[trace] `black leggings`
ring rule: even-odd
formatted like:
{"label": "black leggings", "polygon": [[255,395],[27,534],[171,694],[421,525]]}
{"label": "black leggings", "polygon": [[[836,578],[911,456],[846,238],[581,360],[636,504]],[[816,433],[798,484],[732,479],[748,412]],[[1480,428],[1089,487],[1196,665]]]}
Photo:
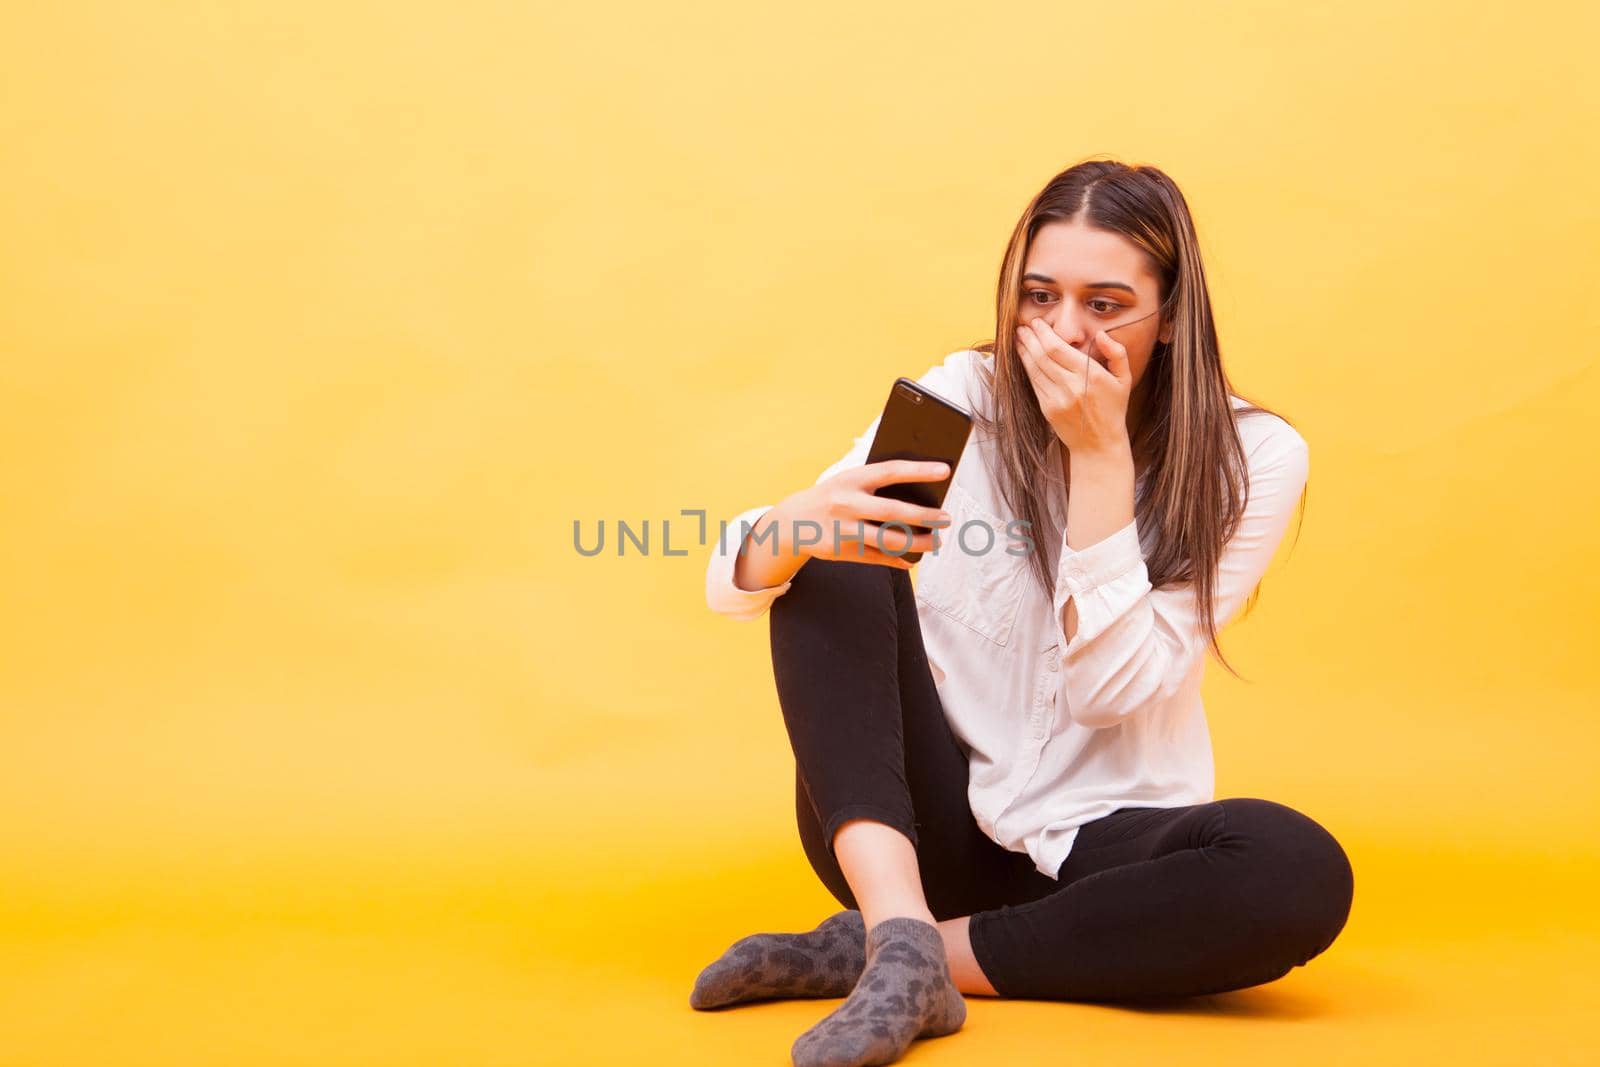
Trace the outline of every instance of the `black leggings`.
{"label": "black leggings", "polygon": [[991,985],[1004,997],[1070,1000],[1136,1000],[1213,994],[1273,981],[1327,949],[1346,923],[1352,900],[1353,874],[1344,850],[1327,830],[1300,812],[1271,800],[1241,797],[1176,807],[1125,807],[1083,825],[1056,879],[1038,872],[1029,854],[1004,849],[979,830],[967,802],[968,763],[947,722],[928,666],[909,573],[871,564],[811,558],[769,610],[775,682],[796,761],[796,811],[803,849],[822,882],[845,907],[859,907],[832,851],[833,834],[846,819],[869,818],[900,830],[915,845],[926,902],[938,921],[970,914],[969,934],[975,958]]}

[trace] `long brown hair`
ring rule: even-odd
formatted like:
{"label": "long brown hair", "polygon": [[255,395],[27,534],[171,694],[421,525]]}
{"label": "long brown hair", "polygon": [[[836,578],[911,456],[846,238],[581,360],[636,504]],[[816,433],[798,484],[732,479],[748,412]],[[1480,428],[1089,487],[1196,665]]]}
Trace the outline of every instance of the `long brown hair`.
{"label": "long brown hair", "polygon": [[[1147,254],[1160,283],[1160,323],[1171,326],[1170,342],[1157,342],[1139,385],[1145,397],[1132,443],[1134,455],[1149,462],[1134,509],[1138,529],[1156,531],[1154,554],[1145,560],[1151,587],[1192,582],[1209,646],[1226,669],[1238,676],[1219,648],[1213,603],[1217,564],[1243,513],[1248,491],[1248,466],[1235,420],[1253,413],[1276,414],[1235,392],[1224,369],[1196,233],[1186,200],[1172,179],[1156,167],[1090,159],[1059,173],[1033,198],[1016,226],[1005,251],[998,284],[995,339],[971,347],[994,357],[986,376],[995,411],[973,411],[976,431],[996,438],[1000,469],[996,474],[1005,501],[1034,534],[1030,569],[1048,596],[1055,586],[1056,545],[1061,538],[1048,513],[1043,487],[1064,484],[1059,464],[1051,462],[1049,449],[1055,438],[1020,361],[1015,338],[1026,256],[1036,233],[1045,223],[1083,218],[1088,225],[1121,235]],[[1248,613],[1259,595],[1259,584],[1244,607]],[[1230,393],[1247,401],[1234,409]]]}

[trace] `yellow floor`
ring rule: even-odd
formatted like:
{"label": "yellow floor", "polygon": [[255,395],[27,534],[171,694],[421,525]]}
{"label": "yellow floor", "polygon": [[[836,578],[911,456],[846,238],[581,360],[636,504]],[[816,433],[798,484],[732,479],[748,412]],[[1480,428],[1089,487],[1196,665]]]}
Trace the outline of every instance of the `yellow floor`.
{"label": "yellow floor", "polygon": [[[786,838],[736,864],[715,855],[682,856],[647,847],[627,871],[603,865],[606,849],[475,863],[421,853],[368,861],[301,855],[277,870],[257,868],[137,884],[126,879],[53,900],[42,873],[31,891],[7,896],[0,1006],[0,1061],[8,1065],[664,1063],[784,1065],[790,1042],[838,1001],[792,1001],[697,1014],[684,999],[699,967],[740,933],[810,924],[833,907]],[[970,998],[967,1027],[949,1038],[918,1043],[904,1062],[1375,1063],[1597,1063],[1592,1027],[1600,1004],[1593,973],[1600,942],[1593,874],[1549,857],[1434,852],[1349,840],[1359,887],[1349,926],[1330,951],[1277,983],[1158,1010]]]}

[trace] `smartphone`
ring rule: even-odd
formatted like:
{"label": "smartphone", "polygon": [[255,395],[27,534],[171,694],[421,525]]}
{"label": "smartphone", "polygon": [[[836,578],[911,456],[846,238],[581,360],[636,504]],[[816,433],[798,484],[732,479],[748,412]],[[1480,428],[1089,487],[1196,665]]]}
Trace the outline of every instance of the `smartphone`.
{"label": "smartphone", "polygon": [[[941,507],[970,434],[972,418],[968,412],[911,379],[902,377],[895,380],[865,463],[896,459],[945,462],[951,473],[941,481],[923,481],[889,484],[874,490],[874,495],[934,508]],[[900,557],[911,563],[919,562],[922,552],[907,552]],[[914,534],[927,533],[930,527],[911,525]]]}

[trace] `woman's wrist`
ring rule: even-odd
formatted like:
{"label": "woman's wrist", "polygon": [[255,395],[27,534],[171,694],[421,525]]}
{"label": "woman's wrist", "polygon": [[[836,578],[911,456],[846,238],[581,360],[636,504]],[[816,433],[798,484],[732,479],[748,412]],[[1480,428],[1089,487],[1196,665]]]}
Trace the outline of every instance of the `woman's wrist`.
{"label": "woman's wrist", "polygon": [[791,578],[805,561],[808,554],[805,546],[795,547],[792,495],[763,513],[757,520],[741,545],[734,569],[734,585],[748,592],[779,585]]}
{"label": "woman's wrist", "polygon": [[1124,444],[1100,451],[1075,453],[1069,457],[1070,475],[1066,537],[1069,548],[1080,550],[1097,543],[1134,520],[1134,490],[1135,470],[1131,447]]}
{"label": "woman's wrist", "polygon": [[1131,443],[1127,437],[1093,448],[1065,449],[1064,467],[1070,483],[1075,483],[1120,475],[1134,465]]}
{"label": "woman's wrist", "polygon": [[1077,450],[1069,453],[1069,465],[1075,482],[1081,477],[1093,477],[1100,474],[1120,474],[1134,465],[1131,443],[1125,438],[1091,450]]}

